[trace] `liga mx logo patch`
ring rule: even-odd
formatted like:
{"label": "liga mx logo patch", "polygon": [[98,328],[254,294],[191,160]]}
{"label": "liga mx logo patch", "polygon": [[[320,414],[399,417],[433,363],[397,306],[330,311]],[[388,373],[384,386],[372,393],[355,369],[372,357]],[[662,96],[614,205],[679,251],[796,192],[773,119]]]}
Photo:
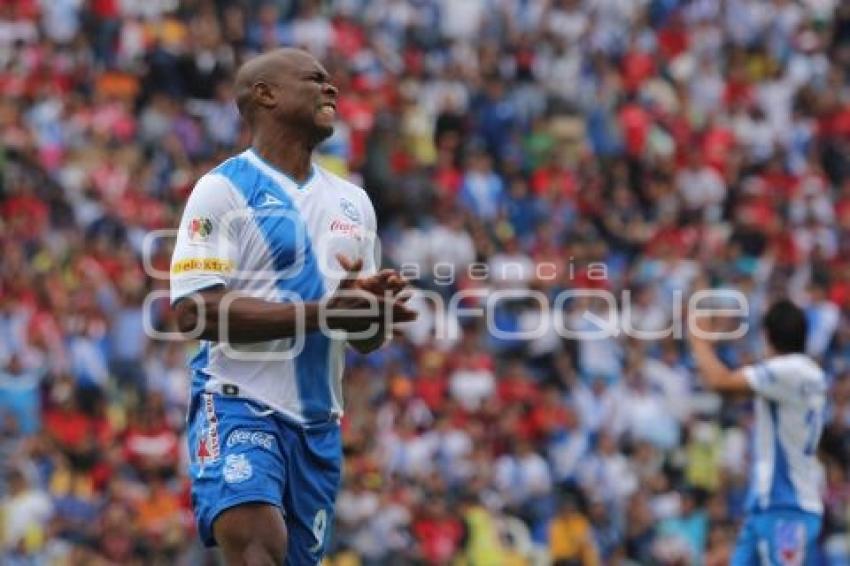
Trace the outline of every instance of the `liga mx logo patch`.
{"label": "liga mx logo patch", "polygon": [[802,566],[805,552],[805,527],[801,522],[795,521],[781,521],[776,524],[774,533],[775,539],[775,546],[779,562],[783,566]]}
{"label": "liga mx logo patch", "polygon": [[201,217],[190,219],[188,226],[188,230],[189,240],[196,243],[209,241],[208,240],[213,228],[212,222],[209,218]]}

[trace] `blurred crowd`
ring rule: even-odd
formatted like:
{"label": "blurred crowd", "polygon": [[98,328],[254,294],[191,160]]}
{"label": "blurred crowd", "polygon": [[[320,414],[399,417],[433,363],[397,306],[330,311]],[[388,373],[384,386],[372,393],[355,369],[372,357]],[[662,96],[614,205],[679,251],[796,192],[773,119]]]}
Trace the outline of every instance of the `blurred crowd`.
{"label": "blurred crowd", "polygon": [[[232,73],[248,56],[279,45],[305,46],[325,64],[342,93],[335,134],[317,152],[321,165],[366,187],[377,209],[385,264],[401,269],[434,299],[464,295],[460,310],[434,308],[438,301],[419,299],[422,316],[388,347],[368,356],[351,354],[345,379],[344,472],[329,564],[597,565],[602,564],[726,565],[742,517],[750,455],[751,405],[704,392],[681,337],[667,331],[687,314],[683,304],[696,289],[739,290],[748,302],[747,335],[718,345],[729,365],[744,365],[764,354],[758,319],[771,298],[788,294],[805,307],[809,323],[808,350],[827,370],[832,392],[821,447],[826,514],[820,546],[822,564],[850,565],[850,5],[831,0],[0,0],[0,492],[0,563],[5,564],[203,564],[217,561],[197,541],[188,494],[184,419],[189,383],[186,361],[197,345],[151,336],[175,331],[166,295],[173,230],[195,179],[249,143],[232,98]],[[497,290],[505,291],[488,323],[472,312]],[[592,334],[609,315],[633,332]],[[592,290],[594,294],[556,301],[574,290]]]}

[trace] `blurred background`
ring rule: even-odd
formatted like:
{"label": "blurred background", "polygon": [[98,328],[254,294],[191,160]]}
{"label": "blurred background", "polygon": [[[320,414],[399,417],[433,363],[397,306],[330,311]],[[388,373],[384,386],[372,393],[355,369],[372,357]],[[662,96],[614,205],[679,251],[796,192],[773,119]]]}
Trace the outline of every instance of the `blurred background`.
{"label": "blurred background", "polygon": [[[744,365],[764,353],[758,320],[770,298],[787,293],[805,307],[811,327],[807,349],[828,371],[832,391],[822,446],[826,516],[820,544],[822,564],[850,565],[850,3],[827,0],[0,0],[0,564],[216,564],[198,541],[189,505],[184,420],[189,382],[186,363],[196,344],[149,339],[142,324],[173,332],[166,278],[147,275],[142,258],[167,275],[172,241],[161,237],[145,252],[145,235],[175,226],[196,178],[249,143],[232,99],[232,73],[250,55],[281,45],[304,46],[322,60],[342,92],[335,135],[320,148],[320,164],[365,186],[377,209],[386,265],[417,267],[418,286],[448,295],[463,289],[534,289],[553,297],[565,289],[630,290],[634,327],[661,330],[674,323],[676,296],[704,286],[740,290],[749,300],[751,329],[743,339],[719,346],[725,362]],[[366,357],[351,354],[346,377],[345,468],[329,564],[459,564],[473,565],[726,564],[743,510],[750,455],[751,405],[703,392],[684,343],[674,338],[567,340],[550,331],[530,341],[499,338],[477,319],[435,312],[423,303],[421,318],[387,348]],[[501,330],[533,329],[555,315],[527,301],[504,301],[494,316]],[[579,299],[563,305],[568,326],[588,330],[586,312],[601,313],[605,303]],[[434,337],[438,324],[458,329],[455,338]],[[488,279],[469,276],[473,263],[490,267]],[[434,265],[456,273],[449,284],[435,276]],[[604,278],[587,272],[593,264],[604,265]]]}

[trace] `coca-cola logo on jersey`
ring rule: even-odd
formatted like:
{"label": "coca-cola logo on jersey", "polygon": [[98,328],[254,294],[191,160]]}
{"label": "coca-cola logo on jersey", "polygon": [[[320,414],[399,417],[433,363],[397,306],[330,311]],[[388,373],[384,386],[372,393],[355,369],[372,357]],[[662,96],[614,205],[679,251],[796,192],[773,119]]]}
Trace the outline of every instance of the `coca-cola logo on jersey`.
{"label": "coca-cola logo on jersey", "polygon": [[338,219],[334,219],[330,225],[330,231],[333,233],[343,234],[352,236],[358,239],[361,237],[361,227],[356,223]]}

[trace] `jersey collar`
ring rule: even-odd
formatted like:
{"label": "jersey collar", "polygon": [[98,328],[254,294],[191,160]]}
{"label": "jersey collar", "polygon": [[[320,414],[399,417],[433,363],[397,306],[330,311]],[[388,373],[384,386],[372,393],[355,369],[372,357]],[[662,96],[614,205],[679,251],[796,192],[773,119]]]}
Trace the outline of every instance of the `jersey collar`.
{"label": "jersey collar", "polygon": [[290,176],[263,159],[255,149],[252,147],[243,152],[245,156],[284,187],[294,189],[300,192],[308,190],[317,175],[317,166],[311,162],[311,168],[308,177],[304,182],[299,184]]}

